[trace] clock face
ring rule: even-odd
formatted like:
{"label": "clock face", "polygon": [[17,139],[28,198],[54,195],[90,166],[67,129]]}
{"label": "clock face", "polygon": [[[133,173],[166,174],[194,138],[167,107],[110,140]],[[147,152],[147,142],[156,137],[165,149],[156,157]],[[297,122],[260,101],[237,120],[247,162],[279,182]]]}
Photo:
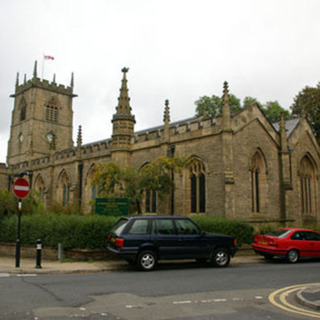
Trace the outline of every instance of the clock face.
{"label": "clock face", "polygon": [[50,131],[46,136],[47,139],[50,144],[53,140],[54,136]]}
{"label": "clock face", "polygon": [[24,137],[22,133],[21,132],[18,138],[20,143],[22,143],[24,138]]}

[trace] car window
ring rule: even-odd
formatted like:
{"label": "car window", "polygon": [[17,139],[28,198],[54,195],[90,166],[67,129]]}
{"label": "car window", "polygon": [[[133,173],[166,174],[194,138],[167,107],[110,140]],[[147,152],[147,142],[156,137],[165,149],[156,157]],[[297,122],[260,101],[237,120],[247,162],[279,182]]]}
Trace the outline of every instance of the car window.
{"label": "car window", "polygon": [[306,230],[305,234],[306,240],[313,241],[320,241],[320,235],[314,232],[307,232]]}
{"label": "car window", "polygon": [[148,220],[146,219],[140,219],[138,220],[134,220],[127,234],[132,235],[140,235],[147,234],[148,232]]}
{"label": "car window", "polygon": [[115,225],[111,228],[111,232],[117,235],[118,236],[119,236],[127,224],[128,223],[128,219],[123,219],[123,218],[119,220],[118,220]]}
{"label": "car window", "polygon": [[305,233],[303,232],[295,232],[291,237],[292,240],[305,240]]}
{"label": "car window", "polygon": [[191,221],[187,219],[176,219],[175,221],[177,229],[178,234],[183,235],[191,235],[200,234],[200,231],[198,227]]}
{"label": "car window", "polygon": [[266,233],[266,235],[282,238],[284,238],[289,234],[293,231],[292,230],[288,230],[279,229]]}
{"label": "car window", "polygon": [[173,221],[172,219],[157,219],[155,220],[156,226],[157,234],[162,235],[166,235],[175,234],[174,228]]}

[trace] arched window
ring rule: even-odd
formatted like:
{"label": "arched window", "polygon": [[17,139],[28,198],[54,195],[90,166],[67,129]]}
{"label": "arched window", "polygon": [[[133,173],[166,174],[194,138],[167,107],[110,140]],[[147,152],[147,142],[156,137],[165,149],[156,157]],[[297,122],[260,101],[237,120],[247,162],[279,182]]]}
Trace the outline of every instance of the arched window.
{"label": "arched window", "polygon": [[254,155],[251,160],[250,176],[251,184],[251,211],[254,213],[260,213],[262,208],[262,203],[264,202],[264,198],[266,198],[266,165],[263,157],[259,149]]}
{"label": "arched window", "polygon": [[64,171],[61,175],[59,181],[59,193],[60,193],[59,197],[63,206],[67,205],[69,203],[70,197],[70,181],[68,176],[66,172]]}
{"label": "arched window", "polygon": [[303,215],[311,215],[315,214],[315,205],[316,207],[315,198],[316,200],[315,179],[316,175],[315,168],[311,160],[308,156],[304,156],[300,163],[300,179],[301,201],[301,210]]}
{"label": "arched window", "polygon": [[24,121],[26,118],[26,114],[27,104],[25,99],[23,97],[22,100],[21,100],[19,105],[20,117],[20,121]]}
{"label": "arched window", "polygon": [[191,202],[191,213],[204,213],[206,210],[206,186],[205,167],[203,163],[197,160],[193,160],[189,165],[190,183],[190,187],[191,192],[190,196]]}
{"label": "arched window", "polygon": [[156,212],[157,204],[157,198],[156,191],[154,190],[146,190],[145,195],[145,212],[148,213],[154,213]]}
{"label": "arched window", "polygon": [[52,98],[48,103],[46,106],[46,120],[49,121],[54,122],[58,122],[58,104],[55,98]]}
{"label": "arched window", "polygon": [[44,181],[41,175],[42,174],[39,174],[36,179],[34,185],[34,189],[38,192],[39,202],[45,204],[45,191],[46,189]]}

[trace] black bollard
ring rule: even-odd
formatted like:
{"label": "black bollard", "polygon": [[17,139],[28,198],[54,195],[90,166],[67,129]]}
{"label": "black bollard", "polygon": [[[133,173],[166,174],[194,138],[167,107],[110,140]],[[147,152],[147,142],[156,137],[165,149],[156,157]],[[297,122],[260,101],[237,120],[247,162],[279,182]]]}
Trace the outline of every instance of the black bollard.
{"label": "black bollard", "polygon": [[36,242],[36,268],[41,268],[41,255],[42,247],[42,243],[41,239],[38,239]]}

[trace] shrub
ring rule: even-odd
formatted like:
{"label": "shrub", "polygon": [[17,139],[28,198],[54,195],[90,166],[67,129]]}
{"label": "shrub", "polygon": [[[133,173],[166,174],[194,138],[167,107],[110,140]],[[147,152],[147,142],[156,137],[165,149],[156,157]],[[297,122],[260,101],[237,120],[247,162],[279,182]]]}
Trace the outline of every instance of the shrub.
{"label": "shrub", "polygon": [[[46,214],[22,215],[21,220],[21,243],[25,245],[34,245],[37,239],[41,239],[43,246],[57,248],[59,242],[66,249],[78,248],[89,249],[101,249],[106,247],[107,241],[107,235],[112,226],[120,217],[110,217],[94,215],[86,216],[77,215],[53,214]],[[237,239],[239,246],[245,243],[252,244],[253,232],[253,227],[247,222],[236,220],[231,220],[219,217],[191,217],[203,230],[214,233],[227,234],[233,236]],[[0,242],[15,242],[17,237],[17,214],[3,218],[0,222]]]}
{"label": "shrub", "polygon": [[[37,215],[22,216],[21,221],[21,244],[28,245],[34,245],[37,239],[41,239],[44,246],[56,248],[62,242],[62,246],[67,249],[76,248],[85,248],[90,249],[105,248],[107,243],[107,234],[111,227],[116,221],[118,217],[90,216],[69,215],[53,214],[35,214]],[[0,242],[15,242],[17,235],[17,216],[12,216],[1,219],[0,228]]]}
{"label": "shrub", "polygon": [[204,230],[208,232],[223,234],[234,236],[237,240],[238,245],[240,246],[244,244],[251,244],[253,240],[254,229],[252,225],[245,221],[232,219],[227,219],[223,217],[194,216],[192,220],[197,224]]}

